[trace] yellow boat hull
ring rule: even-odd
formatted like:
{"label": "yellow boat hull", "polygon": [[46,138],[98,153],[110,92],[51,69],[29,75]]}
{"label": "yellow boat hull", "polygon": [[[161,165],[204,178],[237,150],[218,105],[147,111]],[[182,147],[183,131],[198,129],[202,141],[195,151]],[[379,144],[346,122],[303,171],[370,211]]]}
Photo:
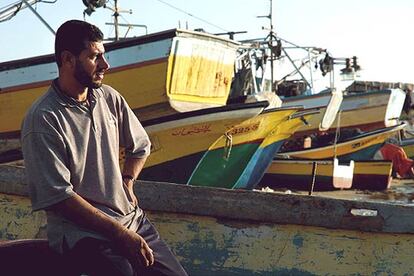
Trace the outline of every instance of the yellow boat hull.
{"label": "yellow boat hull", "polygon": [[335,143],[336,145],[332,144],[325,146],[295,151],[280,152],[276,157],[286,158],[286,157],[298,159],[331,159],[335,156],[343,160],[368,160],[372,158],[375,153],[387,139],[397,134],[404,126],[403,124],[397,126],[378,130],[366,133],[357,137],[348,139],[347,141]]}
{"label": "yellow boat hull", "polygon": [[151,153],[144,167],[149,167],[183,157],[188,155],[197,154],[201,152],[205,152],[215,141],[221,137],[230,129],[235,125],[244,124],[244,121],[249,121],[257,117],[263,109],[263,106],[254,106],[251,108],[245,108],[230,110],[223,108],[221,112],[209,112],[205,109],[205,115],[199,115],[189,116],[184,119],[178,119],[163,123],[148,125],[144,126],[150,138],[152,144]]}
{"label": "yellow boat hull", "polygon": [[[216,36],[202,33],[179,30],[171,30],[159,33],[106,44],[106,56],[111,66],[105,77],[105,82],[115,88],[124,96],[141,120],[145,120],[164,115],[210,107],[225,105],[227,100],[234,71],[234,61],[239,43]],[[44,93],[51,82],[59,75],[52,55],[0,63],[0,131],[0,138],[14,138],[18,137],[22,120],[29,107],[40,95]]]}
{"label": "yellow boat hull", "polygon": [[[284,188],[303,190],[310,190],[313,178],[313,162],[317,162],[315,177],[314,190],[330,190],[334,189],[333,184],[333,161],[309,160],[292,160],[274,159],[264,176],[259,183],[259,187],[268,187],[273,189]],[[356,161],[353,172],[352,189],[383,190],[389,188],[392,179],[391,175],[392,169],[392,162],[388,161]]]}
{"label": "yellow boat hull", "polygon": [[[361,130],[371,130],[385,127],[384,123],[387,105],[383,105],[381,106],[374,106],[361,109],[355,109],[342,111],[337,114],[340,114],[340,129],[354,128],[358,128]],[[300,137],[304,135],[314,133],[319,131],[319,126],[326,108],[320,108],[320,113],[314,116],[308,120],[309,125],[304,125],[300,127],[295,135],[296,137]],[[338,125],[338,115],[330,127],[329,131],[335,131]]]}
{"label": "yellow boat hull", "polygon": [[290,119],[291,116],[301,108],[290,107],[292,108],[285,108],[266,110],[258,116],[245,121],[233,127],[213,144],[210,147],[192,174],[188,184],[200,186],[209,186],[227,188],[250,189],[254,188],[263,175],[265,170],[270,163],[274,155],[279,149],[285,139],[291,136],[294,130],[298,128],[302,122],[300,118]]}

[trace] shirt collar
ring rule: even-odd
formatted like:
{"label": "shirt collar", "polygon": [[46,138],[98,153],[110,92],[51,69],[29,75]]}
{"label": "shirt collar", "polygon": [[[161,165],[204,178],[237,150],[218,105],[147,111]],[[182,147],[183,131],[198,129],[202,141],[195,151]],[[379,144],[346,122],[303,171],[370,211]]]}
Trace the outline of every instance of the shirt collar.
{"label": "shirt collar", "polygon": [[[55,98],[60,105],[67,107],[76,107],[80,104],[77,101],[72,98],[66,95],[60,88],[57,81],[58,80],[57,78],[52,81],[51,88],[54,93],[55,97]],[[102,88],[98,88],[96,89],[90,89],[89,88],[88,93],[90,93],[90,99],[92,99],[96,100],[102,96]]]}

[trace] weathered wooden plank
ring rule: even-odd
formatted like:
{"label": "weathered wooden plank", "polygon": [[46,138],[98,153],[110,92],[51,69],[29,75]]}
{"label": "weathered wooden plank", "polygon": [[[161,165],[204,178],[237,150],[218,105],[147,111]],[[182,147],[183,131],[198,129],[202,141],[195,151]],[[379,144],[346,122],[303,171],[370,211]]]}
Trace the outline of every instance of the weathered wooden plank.
{"label": "weathered wooden plank", "polygon": [[2,193],[17,194],[15,195],[27,196],[28,194],[27,186],[24,172],[24,168],[20,166],[6,165],[0,165],[0,192]]}
{"label": "weathered wooden plank", "polygon": [[[167,243],[190,275],[308,275],[414,275],[414,264],[412,260],[412,249],[414,245],[414,236],[410,234],[395,234],[366,232],[287,224],[266,223],[255,221],[245,221],[179,213],[148,211],[147,215],[156,226],[161,236]],[[0,204],[0,239],[45,238],[45,231],[38,231],[44,228],[44,221],[36,219],[36,215],[45,218],[44,211],[34,213],[30,213],[30,203],[27,197],[3,194],[0,198],[4,204]],[[4,233],[13,233],[11,235],[1,236]],[[26,263],[22,255],[20,261]],[[9,207],[13,206],[11,213]]]}
{"label": "weathered wooden plank", "polygon": [[270,223],[248,222],[226,219],[217,219],[210,217],[168,213],[162,212],[150,212],[149,216],[163,237],[191,275],[366,275],[410,275],[414,273],[414,264],[412,260],[412,248],[414,244],[414,236],[409,234],[391,234],[332,229],[310,226],[285,225]]}
{"label": "weathered wooden plank", "polygon": [[[139,197],[141,206],[144,210],[207,216],[218,218],[266,223],[290,224],[314,226],[339,229],[347,229],[374,232],[397,233],[414,233],[414,206],[385,203],[328,198],[302,195],[289,195],[254,191],[232,190],[152,182],[146,182],[140,181],[135,187],[135,191]],[[8,166],[2,165],[0,169],[0,193],[5,193],[21,195],[27,195],[27,188],[25,184],[24,170],[22,167]]]}
{"label": "weathered wooden plank", "polygon": [[[254,191],[230,190],[187,186],[171,184],[141,182],[136,188],[142,207],[149,210],[193,214],[241,220],[249,220],[273,223],[308,225],[339,229],[348,229],[378,232],[405,233],[414,233],[414,208],[410,206],[373,202],[362,202],[351,200],[337,199],[299,195],[292,195],[278,194]],[[358,213],[375,214],[375,216],[367,216],[355,215],[350,212]]]}

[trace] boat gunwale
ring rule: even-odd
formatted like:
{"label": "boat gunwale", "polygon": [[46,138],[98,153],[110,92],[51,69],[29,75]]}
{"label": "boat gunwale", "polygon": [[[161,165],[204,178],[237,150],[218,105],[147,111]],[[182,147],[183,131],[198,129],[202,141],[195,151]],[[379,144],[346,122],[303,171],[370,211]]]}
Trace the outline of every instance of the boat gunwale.
{"label": "boat gunwale", "polygon": [[[384,134],[390,132],[394,132],[399,130],[403,128],[407,124],[405,123],[401,123],[401,124],[394,126],[378,129],[360,134],[337,142],[337,146],[342,145],[358,142],[358,140],[359,140],[373,136]],[[294,155],[306,153],[323,150],[324,149],[328,149],[335,146],[334,144],[330,144],[328,145],[324,145],[315,147],[308,149],[296,151],[287,151],[281,152],[277,154],[279,156]]]}
{"label": "boat gunwale", "polygon": [[[253,222],[263,224],[285,224],[321,227],[331,229],[341,229],[381,233],[414,233],[414,205],[409,205],[398,202],[380,202],[333,198],[324,197],[317,195],[289,194],[246,190],[234,190],[221,188],[203,187],[170,183],[147,181],[138,181],[137,185],[134,185],[135,192],[140,199],[140,205],[143,210],[214,217],[219,220],[223,219],[237,221]],[[23,167],[8,165],[0,165],[0,193],[28,197],[28,188]],[[355,209],[368,210],[376,210],[377,216],[364,216],[354,215],[350,212]]]}
{"label": "boat gunwale", "polygon": [[266,101],[257,102],[245,104],[238,104],[221,106],[217,107],[205,108],[197,110],[179,113],[164,116],[143,121],[140,123],[145,127],[168,122],[189,118],[197,116],[201,116],[211,114],[222,112],[227,112],[255,108],[265,108],[270,104]]}
{"label": "boat gunwale", "polygon": [[[383,89],[377,89],[361,92],[343,92],[343,97],[346,98],[360,98],[366,95],[379,94],[386,94],[390,93],[394,90],[400,89],[398,88],[385,88]],[[283,97],[282,102],[287,104],[292,102],[305,100],[308,99],[315,99],[323,97],[330,96],[331,95],[331,91],[323,91],[318,93],[310,95],[302,95],[287,97]]]}
{"label": "boat gunwale", "polygon": [[[315,162],[319,164],[329,164],[327,165],[333,164],[333,160],[321,159],[315,159],[297,158],[293,159],[279,158],[274,158],[273,161],[284,163],[292,163],[307,164],[311,164]],[[356,163],[392,163],[392,161],[384,160],[371,160],[366,159],[362,160],[358,160],[354,161]]]}

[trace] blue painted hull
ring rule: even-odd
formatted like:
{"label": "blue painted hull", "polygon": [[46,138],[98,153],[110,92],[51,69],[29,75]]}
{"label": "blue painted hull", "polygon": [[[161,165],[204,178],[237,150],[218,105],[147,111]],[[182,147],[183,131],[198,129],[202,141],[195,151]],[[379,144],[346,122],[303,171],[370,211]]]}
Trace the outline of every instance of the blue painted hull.
{"label": "blue painted hull", "polygon": [[252,157],[238,180],[233,188],[244,189],[254,189],[260,181],[261,179],[272,162],[274,156],[279,150],[285,141],[286,140],[280,140],[264,148],[260,147],[258,149]]}

